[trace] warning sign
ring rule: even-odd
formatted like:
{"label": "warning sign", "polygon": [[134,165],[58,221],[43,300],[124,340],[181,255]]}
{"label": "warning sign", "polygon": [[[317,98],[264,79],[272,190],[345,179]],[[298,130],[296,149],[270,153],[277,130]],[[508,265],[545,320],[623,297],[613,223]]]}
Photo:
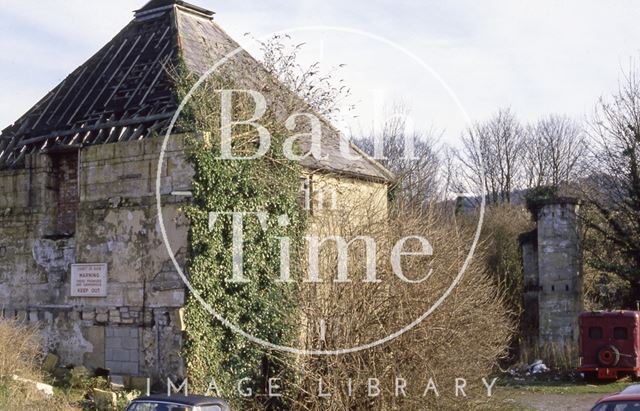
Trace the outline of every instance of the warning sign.
{"label": "warning sign", "polygon": [[97,264],[73,264],[71,267],[71,297],[107,297],[107,264],[95,263]]}

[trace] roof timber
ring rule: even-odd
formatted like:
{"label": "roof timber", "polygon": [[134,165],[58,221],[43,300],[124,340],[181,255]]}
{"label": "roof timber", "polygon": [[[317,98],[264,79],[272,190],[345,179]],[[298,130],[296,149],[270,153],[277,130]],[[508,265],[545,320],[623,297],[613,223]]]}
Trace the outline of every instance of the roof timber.
{"label": "roof timber", "polygon": [[[73,72],[23,116],[0,134],[0,169],[20,166],[28,154],[46,151],[50,152],[61,146],[80,146],[115,143],[143,139],[165,131],[178,107],[173,80],[168,67],[177,66],[181,58],[191,72],[201,75],[224,56],[241,47],[213,22],[212,12],[179,0],[152,0],[136,13],[135,18],[105,46],[85,63]],[[345,160],[340,152],[340,135],[324,120],[329,137],[323,140],[323,146],[328,150],[329,158],[324,160],[307,159],[303,164],[307,168],[388,181],[393,175],[353,147],[349,155],[362,158]],[[255,59],[243,50],[232,59],[231,68],[238,81],[258,86],[260,74],[267,72]]]}

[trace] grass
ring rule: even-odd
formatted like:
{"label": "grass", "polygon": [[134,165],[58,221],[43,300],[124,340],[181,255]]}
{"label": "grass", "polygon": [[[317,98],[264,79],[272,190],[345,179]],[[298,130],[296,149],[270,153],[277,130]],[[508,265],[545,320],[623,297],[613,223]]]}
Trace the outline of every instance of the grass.
{"label": "grass", "polygon": [[535,409],[514,401],[510,402],[503,400],[493,399],[495,400],[485,403],[479,404],[476,406],[472,407],[472,410],[477,411],[537,411]]}
{"label": "grass", "polygon": [[587,409],[595,402],[594,398],[618,392],[634,382],[628,380],[605,384],[590,384],[580,381],[531,380],[523,381],[518,381],[507,379],[499,382],[491,399],[485,403],[473,408],[474,410],[491,411],[497,410],[514,411],[534,411],[539,408],[532,408],[531,404],[535,402],[536,406],[544,406],[548,409],[564,409],[568,403],[578,403]]}
{"label": "grass", "polygon": [[634,383],[630,380],[623,380],[606,384],[590,384],[585,382],[551,381],[530,381],[520,382],[512,380],[507,380],[497,383],[502,387],[511,389],[537,393],[558,394],[607,394],[619,392],[629,385]]}

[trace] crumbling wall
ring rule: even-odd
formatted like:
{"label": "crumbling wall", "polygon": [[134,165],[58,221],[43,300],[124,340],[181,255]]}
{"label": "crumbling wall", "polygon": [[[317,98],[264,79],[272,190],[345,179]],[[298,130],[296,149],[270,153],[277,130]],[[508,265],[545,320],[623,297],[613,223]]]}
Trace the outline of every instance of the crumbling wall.
{"label": "crumbling wall", "polygon": [[[0,171],[0,315],[38,323],[42,327],[48,348],[59,355],[64,363],[101,367],[110,366],[115,373],[160,377],[184,375],[183,365],[178,355],[182,338],[179,309],[184,305],[184,286],[171,262],[160,233],[155,195],[156,175],[161,139],[150,139],[141,141],[93,146],[73,152],[30,155],[23,170]],[[184,159],[183,138],[171,137],[161,172],[163,214],[168,237],[178,259],[183,261],[186,254],[188,227],[179,207],[186,197],[172,196],[172,192],[190,190],[191,170]],[[77,298],[70,295],[70,266],[75,263],[108,263],[108,292],[106,298]],[[125,331],[130,338],[119,338]],[[78,159],[73,171],[73,157]]]}
{"label": "crumbling wall", "polygon": [[[74,152],[29,155],[24,169],[0,171],[0,315],[39,324],[43,331],[47,348],[61,357],[63,364],[83,364],[92,368],[108,367],[113,373],[176,379],[185,375],[184,365],[179,355],[182,344],[181,310],[185,301],[185,287],[174,267],[161,236],[155,195],[158,161],[162,139],[148,139],[140,141],[91,146]],[[359,219],[374,215],[384,221],[387,211],[387,184],[316,173],[312,177],[309,210],[313,216],[311,226],[324,225],[339,211],[358,205],[359,211],[348,218]],[[160,175],[164,222],[168,239],[179,263],[184,267],[189,227],[180,209],[186,198],[173,193],[190,191],[193,171],[184,156],[185,138],[173,136],[169,141]],[[107,297],[102,298],[71,298],[70,271],[73,263],[106,263],[108,267]]]}

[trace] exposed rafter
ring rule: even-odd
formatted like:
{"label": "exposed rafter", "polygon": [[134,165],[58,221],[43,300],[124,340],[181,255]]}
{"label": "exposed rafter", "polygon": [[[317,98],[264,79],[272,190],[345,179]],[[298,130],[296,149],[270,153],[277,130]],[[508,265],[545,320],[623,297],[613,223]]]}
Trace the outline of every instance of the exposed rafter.
{"label": "exposed rafter", "polygon": [[[178,106],[170,67],[177,67],[180,58],[191,72],[201,75],[222,58],[241,47],[212,20],[214,13],[180,0],[152,0],[135,13],[135,18],[116,37],[63,81],[23,116],[0,134],[0,169],[22,166],[27,155],[40,152],[51,152],[90,145],[115,143],[143,139],[165,131]],[[348,156],[341,155],[342,146],[339,134],[325,122],[328,133],[323,140],[323,149],[329,153],[326,160],[316,160],[310,157],[302,162],[308,169],[342,173],[346,175],[388,180],[390,173],[347,144]],[[261,64],[241,49],[226,66],[238,83],[248,87],[262,87],[261,79],[268,75]]]}

